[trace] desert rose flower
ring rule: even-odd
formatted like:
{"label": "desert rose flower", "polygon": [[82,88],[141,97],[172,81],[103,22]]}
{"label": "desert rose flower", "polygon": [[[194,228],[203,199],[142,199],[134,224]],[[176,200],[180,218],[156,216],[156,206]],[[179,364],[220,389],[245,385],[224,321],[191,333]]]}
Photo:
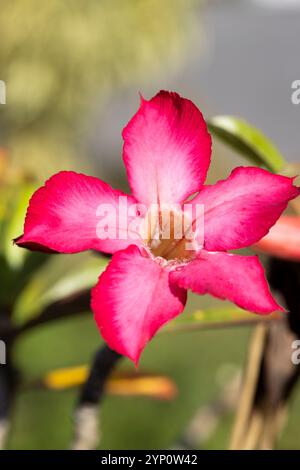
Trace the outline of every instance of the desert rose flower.
{"label": "desert rose flower", "polygon": [[[24,234],[15,241],[19,246],[63,253],[74,253],[91,249],[113,254],[111,261],[92,291],[91,305],[101,334],[111,348],[128,357],[137,364],[142,350],[160,327],[183,311],[189,289],[201,295],[208,293],[218,298],[229,300],[243,308],[263,315],[282,309],[272,297],[261,265],[257,257],[232,254],[227,251],[250,246],[267,234],[291,200],[299,195],[299,189],[293,185],[293,179],[277,175],[255,167],[240,167],[235,169],[228,178],[210,186],[204,185],[211,158],[211,139],[201,112],[192,102],[174,93],[161,91],[149,101],[141,99],[140,108],[123,130],[123,157],[131,190],[130,196],[115,190],[98,178],[66,171],[54,175],[31,198],[25,221]],[[99,231],[99,218],[107,207],[111,208],[105,220],[107,238]],[[169,207],[170,218],[169,236],[164,237],[164,216]],[[119,211],[120,201],[127,203],[127,211]],[[184,227],[179,238],[175,226]],[[199,216],[198,207],[203,208]]]}

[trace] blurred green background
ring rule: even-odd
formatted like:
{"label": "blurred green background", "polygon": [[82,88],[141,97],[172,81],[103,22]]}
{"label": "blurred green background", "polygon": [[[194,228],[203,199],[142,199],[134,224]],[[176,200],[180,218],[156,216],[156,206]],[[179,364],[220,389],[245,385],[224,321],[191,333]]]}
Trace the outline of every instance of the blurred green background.
{"label": "blurred green background", "polygon": [[[155,339],[146,349],[141,362],[140,368],[165,374],[174,380],[178,387],[179,392],[178,397],[170,402],[158,401],[146,398],[106,396],[101,409],[101,414],[103,438],[99,449],[163,449],[170,448],[177,442],[198,409],[212,402],[221,390],[219,377],[242,365],[245,357],[249,335],[249,329],[237,328],[223,331],[163,334]],[[22,448],[35,449],[63,449],[69,447],[73,429],[72,413],[77,400],[77,392],[68,390],[59,392],[53,391],[25,391],[19,394],[13,416],[13,431],[7,444],[10,449]],[[43,328],[25,337],[18,346],[15,357],[28,377],[39,377],[44,372],[53,368],[68,365],[75,365],[89,361],[93,352],[99,345],[99,336],[91,318],[78,318]],[[291,404],[289,420],[279,443],[279,448],[288,449],[299,449],[298,425],[300,414],[300,397],[299,390]],[[208,440],[201,445],[204,449],[227,449],[233,415],[229,412],[222,416],[216,430]],[[128,369],[134,367],[124,360],[120,367]]]}
{"label": "blurred green background", "polygon": [[[13,319],[18,325],[39,314],[41,307],[34,307],[36,292],[47,295],[59,264],[71,272],[92,266],[92,279],[96,279],[105,261],[90,255],[62,256],[60,261],[51,260],[52,266],[44,265],[45,282],[41,287],[26,269],[26,253],[7,242],[22,232],[21,222],[30,192],[55,171],[71,169],[96,175],[112,184],[127,189],[121,158],[121,128],[137,108],[139,90],[148,97],[159,88],[173,88],[197,102],[207,115],[223,111],[207,92],[207,82],[195,73],[194,63],[209,64],[213,40],[207,26],[207,15],[219,14],[220,2],[214,2],[210,11],[206,2],[197,0],[76,0],[41,2],[36,0],[15,0],[14,2],[0,1],[0,78],[7,84],[7,104],[0,107],[0,129],[1,215],[3,219],[1,262],[0,266],[2,314],[17,294],[24,294],[13,312]],[[196,411],[209,404],[220,394],[231,372],[243,367],[250,329],[242,327],[233,329],[161,334],[147,347],[139,369],[167,375],[177,384],[179,393],[175,399],[167,402],[147,398],[106,396],[101,410],[102,438],[101,447],[110,449],[169,448],[176,444]],[[57,368],[87,363],[102,342],[90,313],[39,327],[21,336],[13,351],[13,359],[28,382],[40,378],[45,372]],[[69,447],[72,434],[72,414],[79,390],[51,391],[25,388],[17,394],[8,443],[9,449],[52,449]],[[213,163],[209,175],[210,182],[226,176],[232,167],[241,163],[240,158],[215,143]],[[299,390],[293,402],[288,424],[280,440],[280,448],[300,448],[297,424],[300,418],[300,396]],[[226,448],[233,415],[229,412],[222,416],[215,430],[201,446],[212,449]],[[204,298],[191,296],[186,313],[221,303]],[[133,371],[133,366],[124,359],[119,368]],[[227,28],[224,33],[230,31],[232,16],[225,13]],[[226,53],[220,68],[236,66],[226,59]],[[30,293],[23,291],[26,278]],[[221,74],[218,79],[226,95]]]}

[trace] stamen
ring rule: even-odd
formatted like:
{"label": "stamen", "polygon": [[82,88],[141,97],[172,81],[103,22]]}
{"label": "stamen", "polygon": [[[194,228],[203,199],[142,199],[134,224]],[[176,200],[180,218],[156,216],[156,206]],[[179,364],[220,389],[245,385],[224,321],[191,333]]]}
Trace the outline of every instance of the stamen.
{"label": "stamen", "polygon": [[182,261],[191,259],[195,253],[195,243],[187,236],[187,232],[190,235],[191,220],[187,220],[187,215],[180,209],[172,207],[165,208],[157,207],[149,211],[145,219],[145,223],[142,229],[142,235],[145,243],[155,257],[163,259],[167,261]]}

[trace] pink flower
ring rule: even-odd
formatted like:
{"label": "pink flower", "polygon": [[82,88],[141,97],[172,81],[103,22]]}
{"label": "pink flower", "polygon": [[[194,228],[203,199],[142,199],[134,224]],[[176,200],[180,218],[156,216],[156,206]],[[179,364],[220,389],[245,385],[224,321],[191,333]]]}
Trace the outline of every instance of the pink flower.
{"label": "pink flower", "polygon": [[[300,193],[291,178],[276,175],[255,167],[240,167],[235,169],[228,178],[210,186],[204,186],[211,155],[211,139],[201,113],[193,103],[175,93],[162,91],[149,101],[142,99],[140,107],[123,131],[124,145],[123,156],[132,193],[127,199],[128,214],[118,212],[119,200],[127,195],[113,189],[107,184],[96,178],[66,171],[54,175],[31,198],[25,222],[24,234],[15,241],[19,246],[63,253],[74,253],[91,249],[113,254],[112,259],[93,290],[91,303],[97,324],[103,337],[111,348],[127,356],[137,364],[141,353],[147,343],[161,326],[184,311],[188,288],[199,294],[208,293],[220,299],[228,299],[244,309],[263,314],[282,309],[272,297],[261,265],[257,257],[231,254],[227,251],[252,245],[265,235],[286,207],[288,202]],[[186,248],[187,237],[175,238],[173,229],[176,221],[180,220],[187,203],[192,205],[191,226],[196,227],[195,208],[204,206],[204,235],[194,229],[191,250]],[[109,216],[108,223],[110,232],[119,234],[105,238],[97,236],[98,208],[103,204],[116,209],[117,216]],[[161,239],[164,206],[177,205],[172,214],[171,233],[168,239]],[[154,231],[146,223],[151,215],[154,220]],[[137,203],[142,204],[149,212],[139,209]],[[158,211],[151,209],[157,203]]]}

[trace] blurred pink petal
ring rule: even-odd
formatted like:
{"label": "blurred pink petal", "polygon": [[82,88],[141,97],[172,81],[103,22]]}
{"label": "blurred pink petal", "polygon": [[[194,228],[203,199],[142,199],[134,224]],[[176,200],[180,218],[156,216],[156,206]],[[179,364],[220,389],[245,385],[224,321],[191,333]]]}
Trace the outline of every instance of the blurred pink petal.
{"label": "blurred pink petal", "polygon": [[271,229],[268,234],[253,246],[253,248],[259,250],[259,251],[276,257],[290,260],[299,261],[300,259],[300,217],[296,216],[281,216],[276,223]]}

